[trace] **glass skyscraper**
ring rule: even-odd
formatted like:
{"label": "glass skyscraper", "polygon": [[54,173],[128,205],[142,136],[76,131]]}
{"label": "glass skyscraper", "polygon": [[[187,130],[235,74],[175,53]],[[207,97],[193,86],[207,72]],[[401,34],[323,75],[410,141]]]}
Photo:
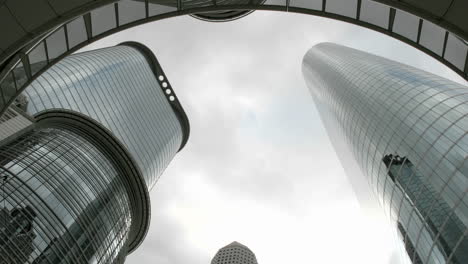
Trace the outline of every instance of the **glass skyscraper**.
{"label": "glass skyscraper", "polygon": [[23,93],[28,100],[27,114],[34,115],[46,110],[55,109],[64,109],[76,111],[94,119],[112,132],[125,146],[141,169],[148,187],[153,187],[162,172],[178,150],[185,144],[188,136],[188,121],[158,63],[151,51],[143,45],[129,41],[118,46],[76,54],[68,57],[37,78]]}
{"label": "glass skyscraper", "polygon": [[136,249],[144,238],[149,227],[150,209],[148,193],[173,157],[187,142],[189,130],[188,119],[158,62],[151,51],[140,43],[128,42],[114,47],[76,54],[66,58],[43,74],[24,91],[21,101],[26,103],[10,108],[0,121],[0,235],[0,263],[122,263],[128,253]]}
{"label": "glass skyscraper", "polygon": [[254,253],[250,249],[244,245],[236,241],[234,241],[228,245],[218,250],[218,251],[211,261],[211,264],[256,264],[258,263]]}
{"label": "glass skyscraper", "polygon": [[305,56],[303,62],[303,74],[326,127],[329,133],[343,138],[362,172],[378,197],[381,204],[390,216],[403,241],[407,253],[414,263],[465,263],[468,259],[468,198],[467,194],[468,188],[468,87],[412,67],[383,58],[353,49],[330,43],[324,43],[314,46]]}

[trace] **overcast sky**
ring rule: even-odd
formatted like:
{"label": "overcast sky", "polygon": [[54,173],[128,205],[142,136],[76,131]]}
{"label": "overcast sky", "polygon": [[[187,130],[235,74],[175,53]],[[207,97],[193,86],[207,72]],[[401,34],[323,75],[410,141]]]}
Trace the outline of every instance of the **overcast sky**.
{"label": "overcast sky", "polygon": [[326,41],[339,43],[409,64],[463,83],[460,77],[435,60],[407,45],[378,33],[342,22],[305,15],[263,11],[257,11],[247,17],[227,23],[208,23],[186,16],[157,21],[122,32],[88,46],[86,50],[115,45],[121,42],[131,40],[140,42],[151,48],[158,58],[189,118],[191,125],[191,134],[188,144],[174,159],[151,192],[152,214],[151,227],[145,240],[138,250],[127,258],[127,263],[150,264],[208,264],[218,249],[235,240],[245,244],[255,253],[260,264],[351,263],[404,263],[399,254],[392,231],[377,205],[362,210],[324,129],[302,76],[301,65],[303,55],[315,44]]}

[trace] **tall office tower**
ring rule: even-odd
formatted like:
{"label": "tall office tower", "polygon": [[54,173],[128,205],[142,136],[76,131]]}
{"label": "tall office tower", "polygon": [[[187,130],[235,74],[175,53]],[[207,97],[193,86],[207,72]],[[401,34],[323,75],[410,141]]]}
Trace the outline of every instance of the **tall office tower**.
{"label": "tall office tower", "polygon": [[25,90],[22,107],[26,112],[13,105],[0,121],[0,236],[0,263],[123,263],[128,253],[136,249],[144,238],[149,227],[150,209],[148,192],[171,160],[187,141],[189,130],[188,120],[158,62],[150,50],[138,43],[125,43],[119,46],[72,55],[54,66],[42,75]]}
{"label": "tall office tower", "polygon": [[254,253],[247,247],[243,245],[238,242],[234,241],[228,245],[218,250],[218,251],[212,260],[210,264],[258,264]]}
{"label": "tall office tower", "polygon": [[[359,166],[380,202],[393,221],[405,244],[406,251],[414,263],[465,263],[468,259],[468,198],[466,194],[468,190],[468,87],[459,84],[403,64],[353,49],[329,43],[315,45],[305,56],[303,62],[303,74],[325,125],[332,141],[342,140]],[[357,175],[350,175],[350,180],[355,182]]]}
{"label": "tall office tower", "polygon": [[76,54],[66,58],[55,65],[29,85],[23,93],[27,99],[27,114],[35,115],[43,111],[57,109],[65,109],[78,112],[95,120],[113,133],[132,155],[142,172],[148,188],[152,188],[163,171],[179,149],[183,147],[188,139],[189,131],[188,120],[158,62],[151,50],[139,43],[127,42],[114,47],[107,48]]}

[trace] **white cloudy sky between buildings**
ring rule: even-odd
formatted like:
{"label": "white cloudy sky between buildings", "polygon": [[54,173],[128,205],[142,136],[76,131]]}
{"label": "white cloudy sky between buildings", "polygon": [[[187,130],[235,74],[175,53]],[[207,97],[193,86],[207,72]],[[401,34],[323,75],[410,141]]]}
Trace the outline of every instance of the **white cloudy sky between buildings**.
{"label": "white cloudy sky between buildings", "polygon": [[88,46],[85,50],[115,45],[128,40],[141,42],[151,48],[156,55],[190,119],[191,133],[188,144],[173,160],[151,193],[152,217],[150,230],[145,240],[138,250],[127,258],[127,263],[150,264],[208,264],[218,249],[235,240],[245,244],[255,253],[260,264],[309,263],[403,263],[390,228],[377,205],[362,211],[343,168],[334,151],[302,77],[301,66],[303,55],[315,44],[327,41],[349,46],[408,64],[465,84],[463,79],[441,64],[416,49],[379,33],[342,22],[312,16],[265,11],[258,11],[242,19],[226,23],[208,23],[186,16],[157,21],[124,31]]}

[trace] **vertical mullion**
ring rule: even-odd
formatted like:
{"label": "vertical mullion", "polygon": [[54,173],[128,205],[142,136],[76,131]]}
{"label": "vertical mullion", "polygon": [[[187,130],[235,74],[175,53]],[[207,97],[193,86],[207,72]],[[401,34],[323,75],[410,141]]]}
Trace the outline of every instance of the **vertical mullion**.
{"label": "vertical mullion", "polygon": [[118,2],[114,3],[115,19],[116,24],[116,28],[118,28],[120,26],[119,23],[119,12],[118,3],[116,3]]}
{"label": "vertical mullion", "polygon": [[[2,110],[6,110],[6,103],[7,103],[5,99],[5,97],[3,93],[3,90],[0,82],[0,95],[1,99],[2,99],[0,103],[1,103],[2,108],[4,108],[4,109],[0,109],[0,116],[1,118],[4,113],[4,111]],[[6,77],[7,79],[8,75],[5,75],[5,79],[1,83],[6,82]]]}
{"label": "vertical mullion", "polygon": [[465,64],[464,71],[465,79],[468,79],[468,52],[467,52],[465,60]]}
{"label": "vertical mullion", "polygon": [[393,32],[394,20],[395,20],[396,10],[394,8],[390,8],[389,11],[389,15],[388,30],[391,32]]}
{"label": "vertical mullion", "polygon": [[356,19],[359,20],[360,18],[360,14],[361,10],[362,0],[358,0],[357,3],[356,15]]}
{"label": "vertical mullion", "polygon": [[15,91],[18,91],[18,88],[14,72],[14,68],[13,68],[10,73],[12,77],[13,82],[15,89]]}
{"label": "vertical mullion", "polygon": [[326,0],[323,0],[322,3],[322,11],[325,11],[326,7]]}
{"label": "vertical mullion", "polygon": [[446,31],[444,39],[444,41],[442,53],[442,58],[444,58],[447,46],[448,39],[449,33],[450,32]]}
{"label": "vertical mullion", "polygon": [[83,14],[83,18],[85,23],[85,27],[88,39],[88,42],[92,37],[92,26],[91,15],[92,14],[88,13],[84,15]]}
{"label": "vertical mullion", "polygon": [[44,47],[46,58],[47,65],[50,61],[48,52],[48,48],[46,39],[43,40]]}
{"label": "vertical mullion", "polygon": [[21,61],[23,65],[24,71],[25,69],[26,76],[29,82],[29,78],[30,80],[32,76],[31,67],[30,63],[29,58],[26,54],[22,54],[21,57]]}
{"label": "vertical mullion", "polygon": [[423,22],[423,19],[420,19],[419,22],[418,29],[417,38],[417,42],[419,45],[421,34]]}
{"label": "vertical mullion", "polygon": [[145,17],[148,18],[149,16],[149,1],[147,0],[145,0]]}
{"label": "vertical mullion", "polygon": [[70,49],[69,42],[68,33],[68,29],[67,25],[69,24],[66,24],[63,26],[64,30],[65,38],[67,51],[71,50]]}

